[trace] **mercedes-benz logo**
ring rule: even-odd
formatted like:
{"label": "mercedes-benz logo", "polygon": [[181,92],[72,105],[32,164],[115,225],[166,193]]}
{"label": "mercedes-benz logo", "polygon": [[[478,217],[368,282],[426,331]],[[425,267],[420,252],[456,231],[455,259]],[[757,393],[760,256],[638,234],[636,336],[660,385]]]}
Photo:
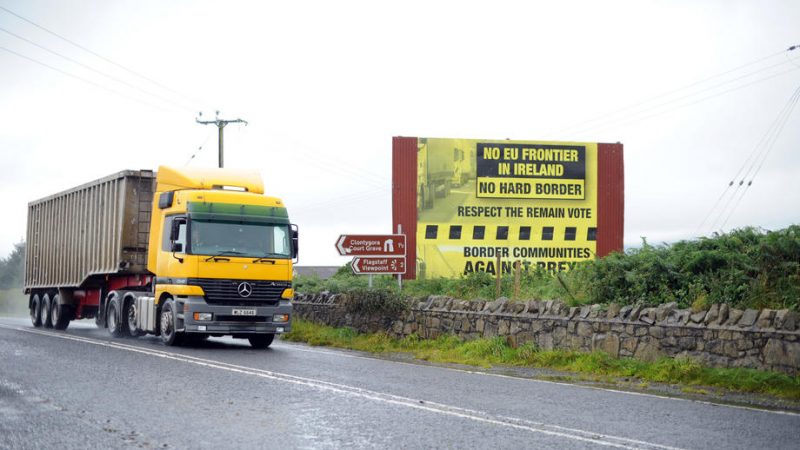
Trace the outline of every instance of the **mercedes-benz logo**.
{"label": "mercedes-benz logo", "polygon": [[243,282],[238,285],[237,291],[238,293],[241,297],[249,297],[252,293],[252,287],[250,283],[246,282]]}

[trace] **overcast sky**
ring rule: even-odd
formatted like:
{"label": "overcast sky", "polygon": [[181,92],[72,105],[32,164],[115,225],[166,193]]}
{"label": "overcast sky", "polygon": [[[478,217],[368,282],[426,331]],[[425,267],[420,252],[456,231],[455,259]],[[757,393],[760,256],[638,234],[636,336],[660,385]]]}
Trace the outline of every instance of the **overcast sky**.
{"label": "overcast sky", "polygon": [[[800,1],[696,1],[397,2],[69,1],[0,1],[1,6],[104,57],[99,58],[0,8],[0,191],[4,212],[0,228],[0,256],[25,236],[26,202],[125,169],[156,169],[158,165],[216,166],[216,128],[194,124],[197,111],[250,121],[247,127],[231,125],[226,130],[226,166],[259,169],[269,194],[283,198],[301,231],[301,265],[344,264],[333,248],[338,234],[391,232],[391,137],[396,136],[622,142],[625,148],[626,196],[625,241],[630,247],[646,236],[651,243],[670,242],[711,232],[715,214],[698,228],[739,168],[761,168],[749,190],[738,190],[728,209],[738,203],[723,229],[753,225],[775,230],[800,221],[800,110],[787,117],[780,114],[800,84],[800,50],[784,51],[800,41]],[[765,155],[763,166],[746,164],[751,155]],[[786,119],[781,133],[774,132],[776,119]],[[724,207],[734,188],[718,203]]]}

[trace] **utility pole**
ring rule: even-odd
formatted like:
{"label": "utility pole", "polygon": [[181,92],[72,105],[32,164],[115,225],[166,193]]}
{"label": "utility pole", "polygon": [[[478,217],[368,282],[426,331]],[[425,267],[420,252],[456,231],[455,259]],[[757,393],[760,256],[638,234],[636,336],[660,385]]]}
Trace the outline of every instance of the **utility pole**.
{"label": "utility pole", "polygon": [[199,119],[202,117],[202,112],[199,112],[199,115],[196,119],[196,123],[205,125],[212,124],[218,126],[218,165],[220,169],[224,167],[223,149],[224,147],[224,140],[223,131],[224,127],[230,123],[244,123],[246,127],[249,122],[238,118],[234,120],[224,120],[219,118],[219,111],[216,111],[215,120],[203,121]]}

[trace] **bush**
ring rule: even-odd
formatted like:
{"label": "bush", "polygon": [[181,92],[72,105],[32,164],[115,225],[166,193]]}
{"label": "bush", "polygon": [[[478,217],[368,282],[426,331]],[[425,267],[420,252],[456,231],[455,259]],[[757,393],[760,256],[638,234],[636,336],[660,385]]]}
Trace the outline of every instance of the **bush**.
{"label": "bush", "polygon": [[[704,309],[715,303],[725,303],[737,308],[800,309],[800,226],[794,225],[782,230],[769,232],[754,228],[746,228],[708,238],[654,246],[643,240],[642,247],[579,264],[571,271],[555,275],[540,269],[523,270],[520,282],[520,299],[561,299],[572,305],[606,303],[655,305],[675,301],[682,307]],[[495,299],[495,277],[482,271],[452,279],[438,278],[406,281],[402,292],[408,297],[426,297],[430,295],[445,295],[463,299]],[[327,290],[335,294],[367,289],[367,277],[353,275],[346,265],[329,280],[300,276],[294,281],[298,292],[315,293]],[[397,293],[396,278],[389,276],[375,276],[372,283],[376,289]],[[507,274],[501,277],[501,296],[514,298],[513,275]]]}
{"label": "bush", "polygon": [[800,226],[795,226],[773,232],[766,232],[753,228],[746,228],[708,238],[655,247],[644,242],[643,248],[631,250],[624,254],[616,254],[581,265],[569,276],[585,293],[585,301],[589,303],[639,303],[651,305],[675,301],[683,307],[703,307],[715,303],[724,303],[741,308],[798,308],[800,300]]}
{"label": "bush", "polygon": [[384,288],[374,289],[356,288],[348,291],[344,305],[347,311],[354,314],[373,315],[378,314],[388,317],[396,317],[409,308],[409,304],[405,297],[401,295],[398,291]]}

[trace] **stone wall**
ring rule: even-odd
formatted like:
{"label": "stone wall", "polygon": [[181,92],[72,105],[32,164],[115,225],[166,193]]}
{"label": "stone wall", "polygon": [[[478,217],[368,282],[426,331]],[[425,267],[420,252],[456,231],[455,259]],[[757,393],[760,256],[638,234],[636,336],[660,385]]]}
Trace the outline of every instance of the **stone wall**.
{"label": "stone wall", "polygon": [[346,306],[346,297],[323,293],[316,295],[297,295],[294,304],[296,317],[336,327],[346,326],[365,332],[383,331],[398,338],[414,334],[424,338],[434,338],[442,334],[453,334],[466,339],[501,336],[506,337],[512,346],[533,343],[542,349],[571,349],[585,351],[604,351],[614,356],[631,357],[651,361],[663,356],[693,358],[705,365],[715,367],[743,367],[778,371],[793,375],[800,375],[800,334],[797,313],[786,310],[734,310],[725,305],[714,305],[706,311],[679,310],[673,302],[652,309],[636,306],[600,305],[569,307],[558,301],[540,301],[512,302],[502,298],[495,301],[466,301],[440,296],[431,296],[398,317],[350,313]]}

